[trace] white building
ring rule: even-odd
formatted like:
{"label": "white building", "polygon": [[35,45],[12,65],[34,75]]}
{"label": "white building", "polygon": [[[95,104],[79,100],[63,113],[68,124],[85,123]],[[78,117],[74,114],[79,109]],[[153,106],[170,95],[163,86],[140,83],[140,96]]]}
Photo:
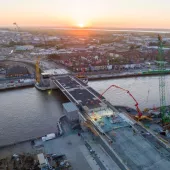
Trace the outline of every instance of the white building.
{"label": "white building", "polygon": [[16,46],[16,51],[23,51],[30,50],[34,49],[34,46],[30,45],[25,45],[21,46]]}

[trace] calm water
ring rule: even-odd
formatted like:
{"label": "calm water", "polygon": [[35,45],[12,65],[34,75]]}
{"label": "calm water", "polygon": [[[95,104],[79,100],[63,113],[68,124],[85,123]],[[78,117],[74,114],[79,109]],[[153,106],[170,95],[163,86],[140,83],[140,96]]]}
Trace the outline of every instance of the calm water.
{"label": "calm water", "polygon": [[[159,106],[160,105],[159,94],[159,77],[136,77],[138,78],[118,79],[114,80],[94,81],[89,83],[90,86],[94,88],[99,92],[101,93],[105,91],[109,86],[113,85],[117,85],[125,89],[129,90],[134,97],[135,97],[139,104],[140,109],[142,110],[145,108],[151,108],[155,106]],[[129,96],[127,93],[121,90],[115,88],[111,88],[111,89],[104,94],[104,95],[108,101],[109,101],[114,105],[123,105],[135,108],[134,106],[134,102]],[[166,93],[167,105],[170,105],[170,76],[165,76],[166,82]]]}
{"label": "calm water", "polygon": [[[29,88],[27,89],[23,89],[7,91],[0,92],[0,145],[8,144],[36,137],[42,136],[48,133],[55,132],[56,128],[56,123],[58,119],[62,114],[62,103],[67,102],[67,99],[63,96],[61,92],[57,90],[53,91],[51,95],[48,94],[48,92],[43,92],[39,91],[34,88]],[[137,78],[120,79],[114,80],[109,80],[95,81],[89,82],[89,85],[95,89],[99,92],[103,92],[106,88],[113,84],[117,85],[129,90],[135,97],[138,100],[140,108],[143,109],[147,107],[159,106],[159,77],[139,77]],[[113,88],[104,95],[113,105],[125,105],[130,107],[134,107],[134,102],[126,93]],[[167,104],[170,104],[170,76],[166,76],[166,90]]]}
{"label": "calm water", "polygon": [[46,134],[51,132],[55,132],[56,128],[56,123],[58,119],[62,113],[62,103],[67,102],[67,99],[63,96],[61,92],[57,91],[53,91],[51,95],[48,95],[48,92],[43,92],[39,91],[34,88],[29,88],[27,89],[13,90],[1,92],[0,93],[0,145],[4,145],[36,137],[42,136]]}

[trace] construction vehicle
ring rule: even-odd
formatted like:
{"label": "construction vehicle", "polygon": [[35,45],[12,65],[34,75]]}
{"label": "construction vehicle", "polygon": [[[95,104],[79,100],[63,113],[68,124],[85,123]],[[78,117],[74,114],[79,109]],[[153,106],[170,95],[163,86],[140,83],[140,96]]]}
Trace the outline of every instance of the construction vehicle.
{"label": "construction vehicle", "polygon": [[[163,126],[165,124],[166,124],[170,123],[170,115],[169,110],[167,113],[166,110],[166,99],[165,95],[166,95],[165,87],[166,83],[165,78],[165,74],[161,74],[159,78],[159,86],[160,102],[160,110],[162,121]],[[159,69],[160,73],[164,72],[166,70],[165,67],[166,62],[165,62],[164,58],[163,45],[163,41],[161,36],[159,34],[158,37],[158,57],[157,61],[156,61],[159,67]]]}
{"label": "construction vehicle", "polygon": [[158,54],[156,62],[158,66],[158,69],[156,70],[150,70],[146,72],[143,72],[143,74],[158,74],[160,75],[159,80],[159,87],[160,103],[160,110],[162,123],[164,127],[169,127],[167,126],[170,122],[170,112],[166,110],[166,87],[165,74],[169,74],[170,72],[170,70],[165,68],[166,63],[165,61],[163,47],[163,41],[161,36],[159,34],[158,37]]}
{"label": "construction vehicle", "polygon": [[140,110],[138,105],[139,105],[137,101],[134,97],[130,92],[130,91],[115,85],[112,85],[108,87],[100,96],[100,101],[102,97],[109,89],[110,89],[114,87],[115,88],[122,89],[120,90],[124,91],[134,100],[135,104],[136,110],[138,114],[133,117],[135,119],[138,121],[145,119],[152,120],[149,116],[143,115],[141,111]]}
{"label": "construction vehicle", "polygon": [[170,123],[170,112],[166,110],[166,91],[165,89],[166,87],[165,74],[170,73],[170,70],[166,70],[165,66],[166,64],[164,57],[163,45],[163,41],[161,36],[159,34],[158,36],[158,54],[156,62],[158,66],[158,68],[159,69],[150,71],[146,72],[149,73],[154,74],[152,73],[160,74],[159,81],[159,87],[160,103],[160,108],[161,118],[163,126],[168,126],[166,125]]}

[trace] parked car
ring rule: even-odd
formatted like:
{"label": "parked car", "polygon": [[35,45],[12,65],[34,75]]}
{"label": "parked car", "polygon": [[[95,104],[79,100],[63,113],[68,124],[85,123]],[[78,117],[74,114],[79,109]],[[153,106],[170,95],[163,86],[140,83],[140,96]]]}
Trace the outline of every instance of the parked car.
{"label": "parked car", "polygon": [[47,135],[43,137],[42,136],[42,140],[43,142],[56,138],[56,137],[55,133],[52,133]]}

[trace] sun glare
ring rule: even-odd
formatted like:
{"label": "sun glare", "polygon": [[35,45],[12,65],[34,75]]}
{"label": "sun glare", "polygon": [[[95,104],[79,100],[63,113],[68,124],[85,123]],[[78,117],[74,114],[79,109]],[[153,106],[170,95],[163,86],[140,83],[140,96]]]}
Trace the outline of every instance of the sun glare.
{"label": "sun glare", "polygon": [[78,25],[81,29],[82,27],[83,29],[84,25],[83,23],[79,23]]}

